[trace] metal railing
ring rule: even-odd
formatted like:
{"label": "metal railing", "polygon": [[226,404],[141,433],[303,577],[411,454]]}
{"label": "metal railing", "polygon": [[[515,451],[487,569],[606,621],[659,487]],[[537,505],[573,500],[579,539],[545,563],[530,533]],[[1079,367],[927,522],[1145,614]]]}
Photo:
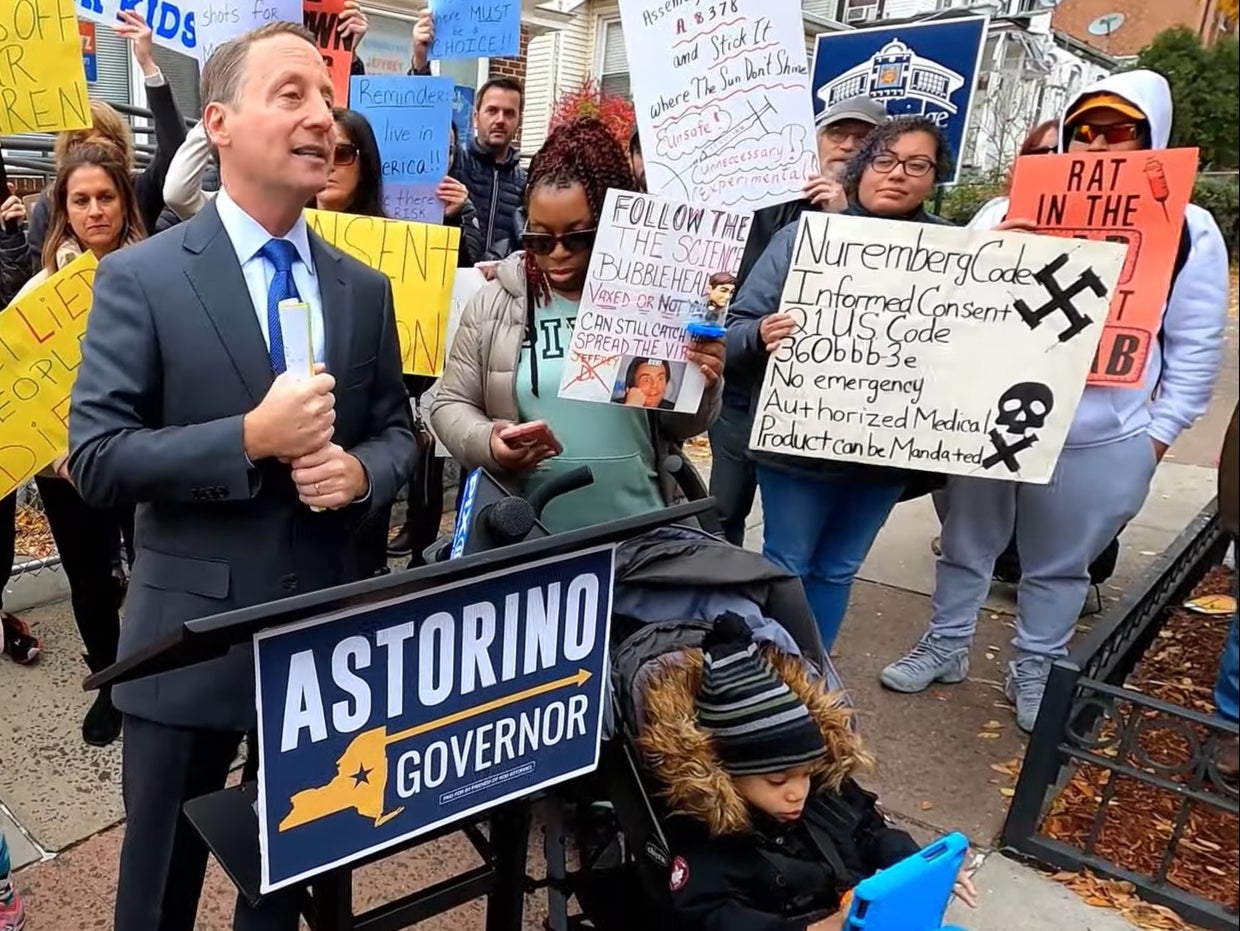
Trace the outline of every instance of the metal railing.
{"label": "metal railing", "polygon": [[[1178,857],[1193,845],[1192,828],[1195,816],[1239,816],[1236,784],[1228,782],[1218,770],[1219,747],[1238,733],[1236,725],[1125,687],[1125,683],[1162,629],[1171,607],[1181,603],[1211,568],[1221,563],[1230,542],[1220,525],[1215,502],[1208,505],[1150,568],[1146,583],[1137,586],[1103,616],[1072,654],[1054,664],[1001,838],[1004,851],[1063,870],[1087,870],[1132,883],[1143,899],[1172,908],[1188,921],[1209,929],[1235,929],[1238,913],[1172,881]],[[1156,798],[1163,806],[1159,816],[1172,827],[1156,840],[1163,845],[1155,868],[1141,870],[1106,857],[1099,843],[1117,828],[1114,819],[1139,816],[1131,808],[1135,796]],[[1072,833],[1070,840],[1048,831],[1048,822],[1075,776],[1098,788],[1088,826]],[[1154,737],[1170,735],[1178,751],[1169,755],[1150,752]]]}

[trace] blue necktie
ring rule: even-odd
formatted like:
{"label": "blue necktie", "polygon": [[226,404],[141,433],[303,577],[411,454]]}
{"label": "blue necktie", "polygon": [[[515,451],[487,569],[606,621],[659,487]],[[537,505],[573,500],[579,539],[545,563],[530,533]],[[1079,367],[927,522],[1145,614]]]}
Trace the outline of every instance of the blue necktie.
{"label": "blue necktie", "polygon": [[286,300],[300,300],[291,271],[293,263],[297,257],[296,247],[286,239],[270,239],[259,252],[276,270],[269,288],[267,311],[269,346],[269,355],[273,372],[278,375],[285,371],[286,365],[279,311],[279,302]]}

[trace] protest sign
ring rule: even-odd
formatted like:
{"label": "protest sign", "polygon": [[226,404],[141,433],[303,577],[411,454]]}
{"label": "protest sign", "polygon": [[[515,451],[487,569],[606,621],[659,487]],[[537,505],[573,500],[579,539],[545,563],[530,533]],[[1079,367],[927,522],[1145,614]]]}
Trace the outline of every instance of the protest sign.
{"label": "protest sign", "polygon": [[32,133],[89,128],[91,121],[81,39],[78,29],[73,0],[4,0],[0,5],[0,133]]}
{"label": "protest sign", "polygon": [[814,171],[817,160],[801,4],[793,0],[716,0],[689,6],[658,0],[626,0],[619,5],[625,42],[632,62],[634,50],[640,50],[641,66],[630,69],[629,76],[650,192],[695,203],[754,210],[800,197],[807,177]]}
{"label": "protest sign", "polygon": [[304,25],[315,35],[316,43],[330,72],[334,91],[334,102],[337,107],[347,107],[353,58],[354,37],[342,38],[339,33],[339,20],[344,8],[345,0],[304,0]]}
{"label": "protest sign", "polygon": [[694,319],[721,324],[735,286],[735,276],[744,250],[752,214],[682,203],[671,199],[610,189],[606,196],[559,393],[564,398],[692,412],[698,409],[705,382],[699,368],[685,364],[690,343],[685,327]]}
{"label": "protest sign", "polygon": [[196,6],[197,42],[196,54],[201,64],[205,64],[217,48],[231,39],[257,28],[278,21],[302,23],[304,18],[302,0],[197,0]]}
{"label": "protest sign", "polygon": [[1070,154],[1017,159],[1007,216],[1035,221],[1039,230],[1052,235],[1124,243],[1129,249],[1089,378],[1089,384],[1140,389],[1144,384],[1151,343],[1157,338],[1179,247],[1186,211],[1196,178],[1198,149]]}
{"label": "protest sign", "polygon": [[356,76],[351,81],[350,100],[352,108],[368,118],[376,134],[381,156],[385,211],[390,217],[438,224],[443,218],[443,205],[434,192],[447,172],[454,88],[451,78],[416,76]]}
{"label": "protest sign", "polygon": [[81,358],[80,346],[93,298],[93,283],[97,262],[92,253],[87,253],[0,312],[0,499],[9,495],[68,449],[68,422],[70,395]]}
{"label": "protest sign", "polygon": [[749,447],[772,453],[1043,484],[1049,480],[1072,421],[1124,259],[1123,245],[930,225],[808,212],[802,215],[779,310],[792,316],[800,329],[770,356],[759,398]]}
{"label": "protest sign", "polygon": [[934,121],[945,134],[952,156],[955,174],[940,181],[955,182],[963,162],[962,152],[985,39],[987,20],[985,16],[967,16],[931,22],[861,28],[820,34],[816,40],[813,67],[814,110],[817,116],[844,100],[864,95],[884,104],[892,116],[919,115]]}
{"label": "protest sign", "polygon": [[473,116],[475,108],[476,92],[474,88],[463,85],[455,85],[454,90],[452,113],[452,120],[457,132],[458,141],[461,146],[467,145],[474,135],[474,123]]}
{"label": "protest sign", "polygon": [[459,253],[460,230],[456,228],[308,209],[305,215],[311,228],[328,242],[389,278],[392,285],[403,370],[407,374],[440,375],[445,353],[447,323]]}
{"label": "protest sign", "polygon": [[436,60],[502,57],[517,57],[520,53],[520,28],[521,6],[519,0],[499,0],[483,5],[473,0],[429,0],[429,8],[434,17],[434,37],[429,50],[429,57]]}
{"label": "protest sign", "polygon": [[137,10],[152,28],[152,40],[158,46],[193,57],[197,57],[197,25],[195,21],[194,0],[77,0],[76,15],[82,19],[112,27],[117,23],[117,14],[122,10]]}
{"label": "protest sign", "polygon": [[401,598],[259,633],[253,641],[258,712],[261,889],[265,894],[595,769],[598,761],[603,696],[608,677],[608,641],[614,556],[612,547],[601,547],[497,572]]}

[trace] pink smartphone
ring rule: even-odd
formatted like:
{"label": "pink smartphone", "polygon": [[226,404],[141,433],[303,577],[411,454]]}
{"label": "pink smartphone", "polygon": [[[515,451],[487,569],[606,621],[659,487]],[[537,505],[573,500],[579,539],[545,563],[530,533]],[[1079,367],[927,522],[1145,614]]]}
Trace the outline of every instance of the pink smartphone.
{"label": "pink smartphone", "polygon": [[563,448],[549,427],[544,421],[539,420],[511,426],[500,433],[500,438],[505,442],[514,447],[525,447],[537,444],[543,445],[550,449],[557,455],[563,452]]}

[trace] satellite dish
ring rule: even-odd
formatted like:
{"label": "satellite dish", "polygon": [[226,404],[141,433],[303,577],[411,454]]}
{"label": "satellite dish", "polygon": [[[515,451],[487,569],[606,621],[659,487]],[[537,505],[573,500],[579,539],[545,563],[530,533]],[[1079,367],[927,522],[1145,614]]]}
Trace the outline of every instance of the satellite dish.
{"label": "satellite dish", "polygon": [[1087,28],[1090,34],[1096,36],[1108,36],[1118,30],[1125,21],[1125,15],[1120,12],[1113,12],[1099,17],[1090,23]]}

